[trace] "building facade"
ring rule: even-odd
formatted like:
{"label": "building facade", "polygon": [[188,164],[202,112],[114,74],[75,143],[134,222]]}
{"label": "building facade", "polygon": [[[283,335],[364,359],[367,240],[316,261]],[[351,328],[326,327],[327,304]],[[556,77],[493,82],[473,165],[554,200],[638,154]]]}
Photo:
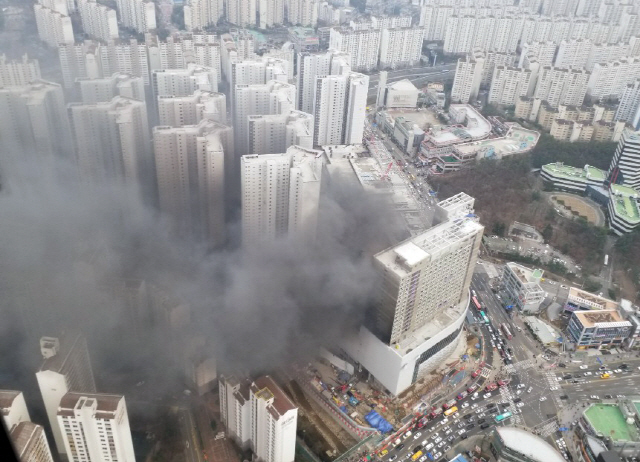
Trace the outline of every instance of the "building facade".
{"label": "building facade", "polygon": [[622,347],[624,342],[631,333],[632,324],[628,321],[624,320],[617,310],[600,310],[596,311],[574,311],[571,317],[567,328],[567,332],[572,342],[576,345],[576,349],[586,349],[590,348],[605,349]]}
{"label": "building facade", "polygon": [[540,281],[544,272],[538,269],[532,270],[521,265],[509,261],[504,268],[502,279],[502,283],[504,290],[507,294],[507,298],[504,302],[520,311],[527,312],[536,312],[544,299],[546,294],[540,286]]}
{"label": "building facade", "polygon": [[23,421],[11,429],[9,436],[13,443],[16,455],[21,462],[54,462],[48,442],[43,427],[28,421]]}

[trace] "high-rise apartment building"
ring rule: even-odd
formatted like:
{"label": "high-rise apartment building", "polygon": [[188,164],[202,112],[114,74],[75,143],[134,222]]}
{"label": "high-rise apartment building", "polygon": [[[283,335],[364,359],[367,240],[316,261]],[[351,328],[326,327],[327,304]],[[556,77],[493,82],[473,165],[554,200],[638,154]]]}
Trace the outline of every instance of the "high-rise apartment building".
{"label": "high-rise apartment building", "polygon": [[147,177],[152,166],[151,149],[146,104],[142,101],[116,96],[111,101],[92,104],[73,103],[69,105],[69,115],[74,135],[79,169],[82,180],[88,183],[114,182],[136,188],[140,185],[148,185],[152,180]]}
{"label": "high-rise apartment building", "polygon": [[53,458],[51,452],[43,427],[28,421],[23,421],[11,429],[9,436],[13,443],[16,455],[21,462],[53,462]]}
{"label": "high-rise apartment building", "polygon": [[640,74],[640,57],[628,57],[602,64],[595,64],[590,76],[587,87],[587,94],[593,102],[599,99],[616,98],[622,96],[627,85],[634,82]]}
{"label": "high-rise apartment building", "polygon": [[378,64],[381,36],[382,31],[378,29],[355,30],[350,28],[340,27],[330,29],[330,48],[350,54],[351,58],[351,66],[354,71],[369,71],[375,69]]}
{"label": "high-rise apartment building", "polygon": [[240,27],[257,26],[257,0],[228,0],[226,3],[226,13],[228,22]]}
{"label": "high-rise apartment building", "polygon": [[222,18],[224,10],[223,0],[189,0],[184,7],[184,16],[185,28],[189,31],[198,29],[201,30],[207,27],[216,25],[218,21]]}
{"label": "high-rise apartment building", "polygon": [[165,41],[160,41],[154,36],[147,36],[145,42],[148,51],[150,71],[165,69],[185,69],[191,64],[212,68],[216,71],[217,81],[221,82],[221,57],[220,44],[215,34],[183,34],[168,36]]}
{"label": "high-rise apartment building", "polygon": [[490,86],[494,70],[496,66],[500,66],[513,67],[515,64],[516,58],[515,54],[509,53],[501,53],[490,52],[486,53],[482,73],[481,85],[488,87]]}
{"label": "high-rise apartment building", "polygon": [[67,0],[38,0],[37,3],[66,16],[69,16],[69,5],[67,4]]}
{"label": "high-rise apartment building", "polygon": [[160,96],[157,101],[159,120],[159,125],[175,127],[181,127],[187,125],[197,125],[200,121],[205,119],[224,124],[227,122],[226,108],[226,95],[219,93],[197,90],[192,95],[184,96]]}
{"label": "high-rise apartment building", "polygon": [[350,63],[351,59],[350,54],[331,49],[325,52],[313,53],[304,52],[298,54],[297,65],[297,100],[296,105],[299,110],[309,113],[313,112],[315,89],[316,91],[316,78],[319,76],[348,74],[351,70]]}
{"label": "high-rise apartment building", "polygon": [[0,142],[5,160],[11,155],[16,155],[22,158],[32,158],[40,161],[49,160],[54,157],[69,157],[72,150],[71,134],[68,119],[66,115],[64,96],[60,85],[40,80],[36,80],[25,86],[11,86],[0,88]]}
{"label": "high-rise apartment building", "polygon": [[145,88],[143,78],[121,73],[116,73],[109,77],[90,79],[77,79],[77,83],[80,90],[81,97],[83,104],[92,104],[111,101],[116,96],[121,96],[130,99],[145,101]]}
{"label": "high-rise apartment building", "polygon": [[225,242],[224,211],[225,183],[225,165],[234,163],[233,132],[231,127],[209,120],[201,120],[198,124],[178,127],[162,126],[153,127],[153,136],[160,211],[167,216],[173,224],[174,231],[179,235],[203,241],[214,247],[220,246]]}
{"label": "high-rise apartment building", "polygon": [[420,21],[420,25],[424,27],[425,31],[425,40],[439,40],[443,41],[445,38],[447,21],[450,16],[454,14],[455,8],[451,5],[434,6],[430,5],[421,6]]}
{"label": "high-rise apartment building", "polygon": [[195,64],[189,64],[186,69],[167,69],[157,70],[153,72],[152,77],[153,92],[156,97],[163,96],[187,96],[192,94],[197,90],[213,92],[218,92],[217,72],[213,69],[209,67],[199,66]]}
{"label": "high-rise apartment building", "polygon": [[85,393],[95,393],[96,389],[87,346],[85,338],[80,334],[65,333],[60,338],[48,337],[41,338],[40,343],[41,350],[44,360],[36,376],[58,452],[66,455],[67,450],[62,430],[59,424],[57,416],[62,397],[68,392],[74,391]]}
{"label": "high-rise apartment building", "polygon": [[437,204],[435,212],[437,225],[375,255],[374,264],[380,276],[380,280],[373,308],[371,330],[362,326],[358,336],[345,340],[344,350],[372,374],[378,382],[393,394],[399,394],[426,374],[439,367],[456,348],[463,337],[464,323],[470,298],[469,288],[482,238],[483,228],[473,213],[473,199],[463,192]]}
{"label": "high-rise apartment building", "polygon": [[272,154],[285,152],[289,147],[294,145],[309,149],[313,148],[313,117],[309,114],[299,111],[292,110],[287,113],[266,115],[248,115],[248,140],[249,144],[248,151],[253,154]]}
{"label": "high-rise apartment building", "polygon": [[105,42],[112,40],[118,39],[119,35],[117,17],[116,11],[94,0],[78,0],[78,9],[83,30],[89,36],[98,40]]}
{"label": "high-rise apartment building", "polygon": [[146,33],[156,29],[156,18],[155,3],[151,0],[116,0],[116,4],[119,20],[122,26],[133,30],[139,33]]}
{"label": "high-rise apartment building", "polygon": [[257,0],[259,12],[260,22],[259,26],[261,29],[265,29],[284,24],[284,0]]}
{"label": "high-rise apartment building", "polygon": [[35,17],[39,38],[48,45],[52,47],[56,47],[61,44],[74,44],[74,33],[71,18],[63,14],[37,3],[34,6]]}
{"label": "high-rise apartment building", "polygon": [[536,99],[547,102],[551,108],[557,108],[559,104],[565,105],[580,106],[583,104],[590,76],[590,73],[582,69],[562,69],[546,66],[539,69],[538,77],[534,95]]}
{"label": "high-rise apartment building", "polygon": [[318,0],[286,0],[288,18],[287,19],[290,24],[298,25],[306,27],[317,27],[319,3]]}
{"label": "high-rise apartment building", "polygon": [[506,105],[515,105],[519,98],[525,96],[531,96],[535,83],[535,75],[531,70],[504,66],[496,66],[494,72],[488,97],[489,104]]}
{"label": "high-rise apartment building", "polygon": [[297,408],[270,376],[262,376],[253,381],[221,376],[219,382],[219,390],[221,414],[221,419],[232,436],[242,448],[251,448],[259,459],[265,462],[293,462],[295,455],[295,445],[297,421]]}
{"label": "high-rise apartment building", "polygon": [[415,65],[419,63],[422,55],[422,46],[424,33],[424,29],[408,27],[409,28],[383,29],[380,41],[380,52],[379,65],[383,68],[396,68]]}
{"label": "high-rise apartment building", "polygon": [[366,106],[369,84],[369,77],[363,74],[352,72],[346,74],[322,76],[317,77],[313,113],[315,126],[314,131],[314,146],[320,146],[330,144],[362,144],[366,111]]}
{"label": "high-rise apartment building", "polygon": [[251,248],[287,235],[312,240],[316,236],[318,211],[320,195],[321,165],[320,152],[291,145],[284,154],[245,155],[241,157],[242,219],[242,245]]}
{"label": "high-rise apartment building", "polygon": [[117,462],[135,462],[135,458],[127,410],[124,396],[120,395],[68,392],[62,397],[56,413],[57,423],[62,432],[62,436],[66,454],[69,462],[102,461]]}
{"label": "high-rise apartment building", "polygon": [[628,84],[623,93],[620,99],[620,103],[615,116],[615,120],[621,120],[630,123],[637,131],[640,127],[640,79],[637,79],[634,83]]}
{"label": "high-rise apartment building", "polygon": [[521,52],[518,67],[529,68],[529,63],[535,61],[541,66],[552,66],[557,46],[554,42],[547,41],[545,42],[534,42],[524,43],[521,48]]}
{"label": "high-rise apartment building", "polygon": [[264,84],[244,85],[236,85],[234,95],[235,108],[234,117],[234,124],[236,140],[236,155],[255,154],[249,150],[249,139],[248,135],[249,115],[287,114],[295,108],[296,87],[288,83],[271,80]]}
{"label": "high-rise apartment building", "polygon": [[621,183],[620,176],[624,185],[640,191],[640,132],[632,130],[625,129],[615,151],[608,173],[612,182],[617,183]]}
{"label": "high-rise apartment building", "polygon": [[24,54],[20,60],[7,60],[6,55],[2,54],[0,57],[0,87],[9,86],[22,86],[26,85],[30,82],[41,78],[39,63],[37,59],[29,59],[28,55]]}
{"label": "high-rise apartment building", "polygon": [[591,53],[592,42],[587,39],[579,39],[575,40],[564,40],[560,42],[557,55],[554,62],[554,66],[558,68],[586,68],[590,53]]}
{"label": "high-rise apartment building", "polygon": [[21,422],[30,421],[30,418],[23,393],[21,391],[9,390],[0,390],[0,414],[2,417],[7,430],[10,431],[13,427]]}
{"label": "high-rise apartment building", "polygon": [[473,54],[469,54],[464,58],[458,59],[451,94],[451,101],[457,103],[468,103],[476,100],[482,79],[484,62],[485,61],[484,54],[476,49]]}

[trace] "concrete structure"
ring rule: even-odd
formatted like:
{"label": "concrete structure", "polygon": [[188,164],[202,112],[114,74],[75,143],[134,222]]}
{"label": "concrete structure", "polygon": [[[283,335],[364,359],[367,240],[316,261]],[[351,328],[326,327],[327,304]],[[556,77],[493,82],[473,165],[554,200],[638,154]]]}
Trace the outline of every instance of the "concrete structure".
{"label": "concrete structure", "polygon": [[159,96],[157,102],[159,121],[159,125],[163,125],[175,127],[179,127],[187,125],[197,125],[200,121],[205,119],[224,124],[227,122],[226,106],[226,96],[221,93],[197,90],[193,94],[186,96]]}
{"label": "concrete structure", "polygon": [[0,87],[9,86],[24,86],[32,81],[41,79],[39,61],[36,59],[29,59],[28,55],[24,54],[20,60],[8,60],[5,54],[1,54],[0,57]]}
{"label": "concrete structure", "polygon": [[25,399],[23,393],[20,391],[8,390],[0,390],[0,414],[2,417],[7,430],[9,431],[21,422],[30,421],[30,417],[26,405]]}
{"label": "concrete structure", "polygon": [[424,33],[424,29],[416,27],[408,27],[404,28],[382,29],[380,41],[379,64],[380,68],[387,68],[396,69],[402,67],[406,67],[413,66],[419,63],[422,55],[422,46]]}
{"label": "concrete structure", "polygon": [[116,11],[94,0],[78,0],[78,10],[83,30],[89,37],[106,42],[119,38],[117,15]]}
{"label": "concrete structure", "polygon": [[599,310],[597,311],[574,311],[571,317],[567,328],[567,332],[572,342],[576,345],[576,349],[585,349],[590,348],[605,349],[623,347],[623,341],[630,335],[632,324],[628,321],[624,320],[617,310]]}
{"label": "concrete structure", "polygon": [[509,426],[495,427],[490,434],[490,450],[498,462],[562,462],[565,460],[561,454],[541,437],[533,434],[523,429]]}
{"label": "concrete structure", "polygon": [[257,0],[260,20],[259,27],[262,29],[266,29],[281,25],[284,23],[284,12],[285,0]]}
{"label": "concrete structure", "polygon": [[532,70],[501,66],[496,66],[492,77],[488,100],[489,104],[504,105],[515,105],[517,100],[521,97],[531,96],[535,79],[535,75]]}
{"label": "concrete structure", "polygon": [[331,49],[325,52],[313,53],[306,52],[298,54],[297,61],[297,93],[296,108],[307,113],[313,113],[315,99],[316,83],[317,78],[329,75],[339,75],[348,74],[351,70],[351,56],[347,53]]}
{"label": "concrete structure", "polygon": [[320,152],[291,145],[284,154],[244,155],[241,159],[242,212],[242,238],[243,246],[250,248],[288,235],[304,239],[313,240],[316,234],[322,170]]}
{"label": "concrete structure", "polygon": [[72,23],[70,17],[48,8],[38,3],[34,4],[34,11],[39,38],[48,45],[52,47],[56,47],[61,44],[74,44],[74,33]]}
{"label": "concrete structure", "polygon": [[135,462],[135,458],[127,410],[124,396],[118,395],[87,393],[75,393],[69,392],[62,397],[57,412],[58,425],[62,430],[64,444],[69,462],[98,461]]}
{"label": "concrete structure", "polygon": [[625,185],[640,191],[640,132],[636,132],[631,130],[624,130],[613,157],[608,173],[614,183],[619,183],[623,182]]}
{"label": "concrete structure", "polygon": [[615,119],[624,121],[630,123],[632,127],[636,130],[640,129],[640,79],[638,79],[634,82],[627,85],[620,99],[620,103],[616,112]]}
{"label": "concrete structure", "polygon": [[381,278],[373,307],[371,329],[362,326],[358,335],[344,340],[343,348],[350,357],[369,371],[381,385],[395,395],[405,390],[419,379],[438,368],[455,349],[463,335],[463,325],[469,301],[468,289],[481,241],[483,229],[473,214],[473,198],[461,193],[439,203],[435,211],[436,225],[374,256],[374,264]]}
{"label": "concrete structure", "polygon": [[256,0],[228,0],[226,3],[226,13],[228,22],[229,22],[240,27],[257,26],[257,20],[256,15],[258,3]]}
{"label": "concrete structure", "polygon": [[227,377],[221,376],[219,382],[219,388],[221,419],[234,440],[243,448],[251,448],[259,460],[266,462],[293,462],[295,455],[296,431],[298,410],[288,397],[270,376],[261,376],[254,381],[246,379],[240,380],[233,376]]}
{"label": "concrete structure", "polygon": [[415,108],[417,105],[418,97],[420,92],[410,80],[406,79],[402,79],[402,80],[389,84],[384,89],[383,105],[389,108]]}
{"label": "concrete structure", "polygon": [[589,185],[597,186],[601,186],[604,182],[607,176],[606,172],[588,165],[581,169],[569,166],[559,162],[548,164],[542,166],[540,173],[541,178],[552,185],[554,189],[564,190],[577,193],[584,193]]}
{"label": "concrete structure", "polygon": [[267,115],[248,115],[248,152],[255,154],[272,154],[285,152],[291,146],[296,145],[308,149],[313,148],[313,116],[300,111],[289,111],[288,113]]}
{"label": "concrete structure", "polygon": [[14,445],[15,453],[21,462],[53,462],[53,458],[49,446],[43,427],[28,421],[23,421],[11,429],[9,436]]}
{"label": "concrete structure", "polygon": [[150,32],[156,29],[156,18],[155,3],[151,0],[116,0],[116,5],[119,19],[121,26],[131,29],[139,33],[145,33]]}
{"label": "concrete structure", "polygon": [[534,95],[535,98],[546,102],[550,107],[555,108],[560,104],[565,105],[582,106],[587,92],[587,87],[591,74],[583,69],[561,69],[548,66],[540,68]]}
{"label": "concrete structure", "polygon": [[546,295],[544,291],[540,286],[540,281],[544,272],[539,269],[532,270],[521,265],[509,261],[504,267],[502,279],[502,284],[507,295],[504,301],[507,305],[512,305],[520,311],[530,313],[537,312]]}
{"label": "concrete structure", "polygon": [[128,74],[116,73],[109,77],[90,79],[78,79],[77,84],[80,90],[81,97],[83,104],[95,104],[101,102],[108,102],[117,96],[145,102],[145,89],[144,80],[140,77],[133,76]]}
{"label": "concrete structure", "polygon": [[382,31],[378,29],[356,30],[349,28],[341,27],[331,28],[330,35],[330,42],[329,47],[350,54],[352,70],[359,72],[362,71],[370,71],[376,68],[378,64],[381,36]]}
{"label": "concrete structure", "polygon": [[187,31],[198,30],[202,30],[208,27],[216,25],[223,16],[224,8],[224,4],[222,0],[189,0],[184,6],[184,17],[185,27]]}
{"label": "concrete structure", "polygon": [[588,457],[592,453],[589,449],[589,440],[594,439],[598,444],[599,448],[612,451],[621,457],[631,457],[636,456],[640,450],[640,420],[639,416],[640,398],[634,396],[630,398],[620,400],[614,404],[593,404],[585,409],[578,421],[576,432],[580,438],[580,450]]}
{"label": "concrete structure", "polygon": [[615,184],[611,184],[609,191],[609,201],[607,209],[608,213],[610,227],[616,235],[620,235],[632,232],[640,223],[640,191],[626,186]]}
{"label": "concrete structure", "polygon": [[68,109],[75,140],[76,152],[81,179],[85,182],[99,184],[112,181],[128,186],[134,189],[148,184],[152,180],[148,175],[152,165],[150,138],[146,106],[144,102],[118,96],[109,101],[92,104],[71,103]]}
{"label": "concrete structure", "polygon": [[187,96],[192,94],[197,90],[213,92],[218,92],[218,78],[216,70],[212,68],[193,64],[188,64],[186,69],[164,69],[154,71],[152,75],[153,79],[153,90],[155,97],[164,96]]}
{"label": "concrete structure", "polygon": [[234,150],[233,131],[231,127],[204,118],[196,125],[187,125],[178,127],[156,126],[153,130],[153,141],[155,156],[158,194],[160,211],[171,221],[174,232],[179,235],[194,238],[213,247],[221,246],[226,241],[224,202],[225,192],[225,166],[234,163]]}
{"label": "concrete structure", "polygon": [[[287,18],[289,23],[306,27],[316,27],[317,25],[319,8],[319,0],[290,0],[286,2],[288,16]],[[300,47],[296,49],[300,52]]]}
{"label": "concrete structure", "polygon": [[85,338],[79,334],[66,333],[59,338],[49,337],[43,337],[40,341],[41,350],[44,360],[36,376],[58,452],[68,457],[64,434],[57,417],[58,410],[64,395],[68,392],[96,393],[96,389],[88,351]]}
{"label": "concrete structure", "polygon": [[0,143],[5,161],[15,155],[19,159],[31,158],[39,163],[43,161],[50,162],[54,157],[68,158],[73,149],[70,127],[65,108],[65,102],[62,88],[57,84],[40,80],[36,80],[25,86],[8,86],[0,89]]}
{"label": "concrete structure", "polygon": [[484,60],[484,55],[478,51],[474,51],[474,53],[468,55],[464,58],[458,59],[451,94],[451,101],[457,103],[466,103],[475,102],[479,91],[482,79]]}
{"label": "concrete structure", "polygon": [[591,293],[575,287],[570,287],[567,299],[564,306],[564,310],[572,312],[577,311],[606,310],[616,310],[618,307],[618,303],[614,301],[601,296],[597,295]]}

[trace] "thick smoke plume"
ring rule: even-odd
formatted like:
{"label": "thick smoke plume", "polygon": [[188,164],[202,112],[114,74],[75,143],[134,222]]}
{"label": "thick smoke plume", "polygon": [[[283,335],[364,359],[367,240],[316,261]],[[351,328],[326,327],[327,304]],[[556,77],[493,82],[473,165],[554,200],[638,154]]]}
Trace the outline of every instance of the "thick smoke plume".
{"label": "thick smoke plume", "polygon": [[[145,322],[134,331],[128,325],[124,299],[112,281],[141,279],[189,305],[192,319],[178,341],[184,343],[197,336],[206,339],[208,354],[214,354],[225,367],[251,371],[271,369],[295,360],[304,360],[316,353],[319,345],[333,345],[351,328],[362,322],[376,285],[371,255],[388,244],[387,237],[400,234],[397,220],[382,200],[366,194],[358,187],[330,184],[321,205],[321,219],[316,240],[285,238],[250,252],[238,248],[207,252],[201,246],[172,237],[158,219],[156,212],[135,200],[136,194],[119,185],[84,185],[75,180],[74,164],[60,164],[53,168],[42,168],[41,163],[22,160],[3,170],[0,197],[0,317],[0,335],[8,344],[0,346],[25,368],[26,356],[37,362],[37,337],[75,328],[86,333],[97,370],[167,368],[171,340],[158,330],[158,321]],[[236,223],[231,229],[240,231]]]}

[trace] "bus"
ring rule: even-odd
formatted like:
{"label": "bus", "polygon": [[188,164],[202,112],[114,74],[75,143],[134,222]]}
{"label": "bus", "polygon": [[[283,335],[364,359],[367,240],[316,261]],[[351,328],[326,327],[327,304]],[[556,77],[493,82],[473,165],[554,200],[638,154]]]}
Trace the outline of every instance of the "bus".
{"label": "bus", "polygon": [[498,423],[508,419],[512,416],[512,413],[510,412],[506,412],[504,413],[499,415],[495,417],[496,424],[497,423]]}
{"label": "bus", "polygon": [[455,406],[450,408],[445,411],[444,410],[444,415],[447,416],[451,415],[457,412],[458,410],[459,409]]}
{"label": "bus", "polygon": [[607,266],[608,265],[609,255],[607,255],[609,254],[605,255],[604,260],[604,266]]}
{"label": "bus", "polygon": [[490,323],[489,319],[486,315],[484,311],[480,311],[480,315],[482,318],[484,322],[484,323],[488,325]]}
{"label": "bus", "polygon": [[502,323],[501,326],[501,328],[505,336],[510,340],[512,339],[512,335],[506,324],[507,323]]}
{"label": "bus", "polygon": [[472,297],[472,302],[476,309],[479,311],[482,309],[481,305],[476,297]]}

